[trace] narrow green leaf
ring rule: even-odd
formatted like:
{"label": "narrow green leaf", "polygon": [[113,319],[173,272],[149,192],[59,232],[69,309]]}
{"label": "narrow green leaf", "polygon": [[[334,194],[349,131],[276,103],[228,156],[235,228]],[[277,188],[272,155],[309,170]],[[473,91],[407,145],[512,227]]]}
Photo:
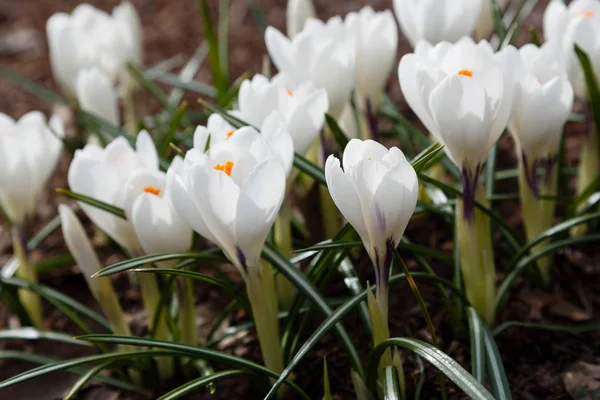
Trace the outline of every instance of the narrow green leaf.
{"label": "narrow green leaf", "polygon": [[187,260],[189,259],[204,260],[223,261],[225,259],[219,256],[220,250],[214,249],[199,253],[190,252],[186,253],[172,253],[156,254],[134,258],[113,264],[104,268],[92,275],[94,277],[103,277],[122,272],[146,265],[147,264],[152,264],[164,261],[177,260]]}
{"label": "narrow green leaf", "polygon": [[72,344],[87,346],[90,344],[75,339],[70,335],[58,332],[47,331],[43,331],[30,327],[24,327],[22,328],[17,328],[4,330],[0,330],[0,340],[14,339],[15,340],[40,340],[40,339]]}
{"label": "narrow green leaf", "polygon": [[131,144],[133,144],[133,139],[127,135],[125,133],[121,128],[102,118],[98,117],[79,108],[76,111],[76,118],[79,124],[85,127],[92,132],[97,133],[100,139],[104,138],[104,133],[114,138],[122,137]]}
{"label": "narrow green leaf", "polygon": [[156,81],[181,89],[211,98],[216,98],[216,89],[212,86],[203,82],[195,80],[189,80],[189,81],[181,79],[178,75],[164,72],[154,78]]}
{"label": "narrow green leaf", "polygon": [[35,82],[24,77],[18,73],[4,68],[0,68],[0,78],[5,78],[15,85],[35,96],[51,104],[58,104],[65,105],[68,103],[61,96],[53,92],[47,88]]}
{"label": "narrow green leaf", "polygon": [[398,374],[396,368],[393,366],[386,366],[383,371],[382,378],[383,398],[386,400],[398,400],[402,399],[400,392],[400,385],[398,379]]}
{"label": "narrow green leaf", "polygon": [[485,364],[486,356],[484,340],[484,333],[482,325],[482,322],[474,308],[468,306],[467,311],[467,318],[469,325],[471,359],[471,371],[476,380],[482,384],[485,384]]}
{"label": "narrow green leaf", "polygon": [[66,254],[49,259],[41,262],[33,266],[38,274],[42,273],[46,273],[56,269],[74,265],[75,263],[74,259],[71,254]]}
{"label": "narrow green leaf", "polygon": [[489,381],[496,400],[508,400],[512,399],[510,388],[501,357],[494,339],[485,323],[482,323],[486,358],[486,370]]}
{"label": "narrow green leaf", "polygon": [[64,397],[63,400],[70,400],[74,398],[81,389],[82,389],[104,369],[108,367],[113,361],[107,361],[100,364],[90,369],[86,374],[82,375],[80,379],[77,380]]}
{"label": "narrow green leaf", "polygon": [[168,110],[170,115],[174,112],[174,108],[169,102],[168,96],[166,94],[161,88],[146,75],[147,74],[135,65],[129,63],[127,66],[129,72],[136,81],[144,88],[155,98],[156,98],[164,109]]}
{"label": "narrow green leaf", "polygon": [[553,331],[554,332],[564,332],[573,334],[577,334],[587,332],[591,332],[600,331],[600,323],[593,323],[573,326],[571,325],[559,325],[538,323],[515,321],[508,321],[493,329],[493,336],[497,336],[502,332],[507,329],[514,326],[518,327]]}
{"label": "narrow green leaf", "polygon": [[325,114],[325,119],[327,126],[329,130],[333,136],[338,146],[338,148],[342,153],[349,141],[347,137],[340,127],[335,119],[330,114]]}
{"label": "narrow green leaf", "polygon": [[57,192],[64,195],[68,197],[92,206],[112,214],[122,219],[126,219],[125,213],[123,209],[111,205],[85,195],[73,192],[67,189],[60,188],[56,190]]}
{"label": "narrow green leaf", "polygon": [[502,21],[502,11],[499,4],[498,0],[492,0],[492,6],[493,18],[495,26],[496,34],[498,37],[499,43],[502,43],[504,41],[506,34],[506,29]]}
{"label": "narrow green leaf", "polygon": [[595,72],[594,67],[585,51],[580,48],[576,43],[574,47],[576,53],[584,73],[590,101],[591,107],[593,113],[595,125],[596,127],[600,127],[600,87]]}
{"label": "narrow green leaf", "polygon": [[351,370],[351,377],[355,393],[357,400],[373,400],[373,396],[372,396],[363,380],[355,371]]}
{"label": "narrow green leaf", "polygon": [[293,164],[297,169],[306,174],[322,185],[326,185],[326,181],[323,169],[316,165],[311,162],[303,156],[297,153],[295,153]]}
{"label": "narrow green leaf", "polygon": [[[48,357],[36,354],[14,351],[0,351],[0,360],[18,360],[36,364],[47,365],[59,362],[58,360]],[[127,382],[101,374],[96,377],[98,381],[117,388],[134,392],[142,393],[144,390],[137,386]],[[85,375],[89,370],[85,368],[77,367],[69,367],[67,372],[79,375]]]}
{"label": "narrow green leaf", "polygon": [[230,4],[229,0],[219,0],[219,11],[218,34],[218,53],[221,70],[227,83],[229,80],[229,29]]}
{"label": "narrow green leaf", "polygon": [[209,111],[220,115],[230,124],[234,127],[238,129],[245,126],[253,126],[233,116],[221,107],[212,104],[200,98],[199,97],[198,103],[202,105]]}
{"label": "narrow green leaf", "polygon": [[[239,368],[245,368],[257,374],[274,378],[279,378],[278,374],[260,365],[240,357],[238,357],[219,351],[204,348],[165,341],[155,340],[132,336],[104,335],[84,335],[76,339],[95,342],[119,344],[148,347],[166,349],[171,351],[162,353],[169,355],[177,355],[205,359],[210,361],[217,362]],[[297,394],[306,399],[310,399],[303,391],[290,381],[284,382],[289,385]],[[145,351],[140,354],[150,353],[154,351]],[[132,355],[137,353],[133,352],[124,354]]]}
{"label": "narrow green leaf", "polygon": [[444,145],[437,142],[434,142],[414,158],[410,163],[417,172],[424,170],[430,166],[430,161],[434,160],[439,155],[443,154]]}
{"label": "narrow green leaf", "polygon": [[251,372],[240,370],[229,370],[227,371],[217,372],[208,376],[197,378],[182,385],[158,398],[157,400],[173,400],[181,398],[201,388],[217,382],[223,379],[243,375],[256,375]]}
{"label": "narrow green leaf", "polygon": [[324,393],[323,400],[332,400],[332,398],[330,386],[329,376],[326,357],[324,357],[323,360],[323,375],[324,389]]}
{"label": "narrow green leaf", "polygon": [[217,36],[209,10],[207,0],[199,0],[200,9],[201,13],[204,30],[204,37],[207,42],[209,50],[208,56],[213,80],[217,93],[217,99],[221,99],[227,91],[228,84],[221,61],[221,57],[219,53],[219,48]]}
{"label": "narrow green leaf", "polygon": [[538,47],[541,47],[542,44],[537,35],[537,33],[534,27],[530,27],[529,29],[530,39],[530,43],[531,43]]}
{"label": "narrow green leaf", "polygon": [[266,14],[261,7],[259,2],[255,0],[250,2],[249,7],[255,22],[258,28],[260,29],[261,33],[263,33],[269,25],[269,22]]}
{"label": "narrow green leaf", "polygon": [[489,391],[455,361],[446,354],[428,343],[416,339],[408,338],[392,338],[383,342],[374,349],[369,357],[368,370],[369,374],[368,379],[368,385],[374,392],[377,378],[379,359],[389,347],[403,347],[413,352],[429,362],[452,381],[466,394],[472,399],[495,400]]}
{"label": "narrow green leaf", "polygon": [[44,240],[61,225],[61,220],[59,215],[57,215],[38,231],[27,243],[27,250],[30,251],[34,250]]}
{"label": "narrow green leaf", "polygon": [[173,115],[170,122],[166,133],[164,137],[160,148],[159,153],[162,157],[166,157],[171,143],[176,132],[181,123],[188,106],[187,101],[183,101],[179,106]]}

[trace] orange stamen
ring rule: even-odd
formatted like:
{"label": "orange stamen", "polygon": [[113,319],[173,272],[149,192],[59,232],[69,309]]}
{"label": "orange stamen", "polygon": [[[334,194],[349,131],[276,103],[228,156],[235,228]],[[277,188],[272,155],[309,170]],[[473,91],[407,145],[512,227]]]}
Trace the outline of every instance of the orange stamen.
{"label": "orange stamen", "polygon": [[594,11],[588,10],[589,11],[579,12],[575,15],[578,16],[580,16],[589,18],[593,18],[595,14]]}
{"label": "orange stamen", "polygon": [[159,196],[161,192],[161,190],[155,187],[149,186],[145,187],[144,187],[143,191],[146,193],[148,193],[154,195]]}
{"label": "orange stamen", "polygon": [[286,93],[290,96],[294,95],[293,94],[293,91],[289,90],[286,90]]}
{"label": "orange stamen", "polygon": [[214,166],[215,171],[216,170],[225,172],[228,176],[231,176],[231,172],[234,165],[235,164],[231,161],[226,161],[226,162],[222,164],[218,164]]}
{"label": "orange stamen", "polygon": [[227,140],[228,140],[234,135],[235,131],[233,130],[228,132],[227,131],[226,136]]}
{"label": "orange stamen", "polygon": [[458,75],[462,75],[464,76],[471,77],[473,76],[473,72],[471,70],[463,69],[458,71]]}
{"label": "orange stamen", "polygon": [[370,157],[368,159],[369,161],[373,159],[374,158]]}

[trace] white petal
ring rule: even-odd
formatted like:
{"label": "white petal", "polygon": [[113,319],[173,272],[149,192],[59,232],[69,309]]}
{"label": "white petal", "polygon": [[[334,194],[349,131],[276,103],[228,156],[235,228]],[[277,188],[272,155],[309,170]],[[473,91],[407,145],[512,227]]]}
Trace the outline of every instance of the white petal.
{"label": "white petal", "polygon": [[120,125],[117,95],[107,75],[96,67],[85,69],[79,72],[76,82],[76,93],[78,102],[83,110],[95,116],[105,120],[114,125]]}
{"label": "white petal", "polygon": [[143,168],[154,169],[158,169],[159,163],[156,147],[150,135],[146,130],[139,131],[136,141],[136,152],[140,163]]}
{"label": "white petal", "polygon": [[133,215],[133,206],[137,199],[141,196],[148,190],[158,193],[157,196],[162,196],[166,186],[166,176],[164,172],[156,170],[150,170],[138,169],[131,174],[125,185],[124,192],[124,201],[123,208],[127,216],[128,220],[131,220]]}
{"label": "white petal", "polygon": [[361,161],[370,158],[376,160],[380,160],[388,154],[388,149],[378,142],[371,140],[367,140],[363,141],[359,139],[351,139],[344,150],[342,163],[345,171],[356,166]]}

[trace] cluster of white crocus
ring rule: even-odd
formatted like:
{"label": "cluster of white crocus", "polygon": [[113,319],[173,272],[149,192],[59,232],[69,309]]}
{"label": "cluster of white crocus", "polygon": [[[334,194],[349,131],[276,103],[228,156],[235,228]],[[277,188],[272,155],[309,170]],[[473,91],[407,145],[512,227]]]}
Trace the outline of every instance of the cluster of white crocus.
{"label": "cluster of white crocus", "polygon": [[[151,137],[146,131],[141,131],[137,137],[135,150],[123,136],[115,139],[104,149],[94,144],[88,144],[81,150],[77,150],[69,169],[68,180],[71,190],[125,210],[127,220],[86,204],[81,204],[82,208],[94,223],[121,246],[130,254],[139,254],[142,250],[149,254],[169,251],[173,252],[187,250],[191,244],[191,230],[174,212],[165,197],[166,177],[159,169],[157,152]],[[171,168],[179,168],[182,163],[175,161]]]}
{"label": "cluster of white crocus", "polygon": [[[310,82],[306,82],[297,86],[292,90],[287,77],[281,74],[271,80],[257,73],[251,80],[245,80],[240,87],[236,110],[232,111],[231,114],[254,127],[260,128],[274,111],[278,111],[284,118],[286,129],[290,134],[293,141],[293,149],[300,154],[305,154],[323,127],[326,113],[329,107],[327,92],[323,89],[318,89]],[[262,129],[263,134],[272,132],[272,129]],[[226,132],[232,131],[232,127],[227,124]],[[216,114],[210,117],[223,119]],[[209,132],[210,130],[211,122],[209,118]]]}
{"label": "cluster of white crocus", "polygon": [[344,150],[341,168],[339,159],[332,155],[326,160],[325,171],[327,185],[334,202],[344,216],[359,234],[375,268],[377,289],[377,296],[383,315],[387,320],[388,284],[392,253],[392,249],[396,247],[402,237],[415,208],[418,195],[418,182],[416,172],[400,150],[395,147],[388,149],[375,141],[352,139]]}
{"label": "cluster of white crocus", "polygon": [[576,0],[570,3],[568,7],[560,0],[552,0],[545,11],[543,20],[544,36],[547,42],[555,43],[562,51],[562,58],[566,64],[567,72],[577,98],[587,99],[588,97],[585,79],[581,66],[573,48],[575,43],[588,54],[599,78],[600,76],[600,0]]}
{"label": "cluster of white crocus", "polygon": [[119,82],[127,84],[127,62],[140,64],[142,56],[142,30],[140,20],[134,7],[126,0],[115,8],[111,15],[88,4],[81,4],[76,7],[71,14],[61,13],[55,14],[48,19],[46,26],[49,47],[51,67],[56,80],[67,95],[75,97],[78,76],[81,71],[90,68],[95,67],[104,73],[111,82]]}
{"label": "cluster of white crocus", "polygon": [[37,111],[33,111],[23,115],[17,122],[6,114],[0,113],[0,205],[13,224],[17,226],[21,225],[27,217],[32,215],[35,209],[35,201],[54,170],[56,166],[63,147],[61,139],[64,135],[64,128],[62,120],[55,114],[48,123],[43,114]]}

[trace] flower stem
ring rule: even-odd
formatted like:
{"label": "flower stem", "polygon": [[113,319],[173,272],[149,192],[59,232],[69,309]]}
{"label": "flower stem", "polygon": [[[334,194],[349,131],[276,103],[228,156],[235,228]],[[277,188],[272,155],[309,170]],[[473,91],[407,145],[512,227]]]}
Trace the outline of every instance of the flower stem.
{"label": "flower stem", "polygon": [[274,278],[272,271],[272,267],[266,263],[258,263],[258,265],[249,265],[246,283],[248,293],[261,350],[266,367],[275,372],[280,374],[283,370],[283,357],[281,349],[279,330],[278,307],[278,302]]}
{"label": "flower stem", "polygon": [[[291,199],[289,193],[286,193],[279,215],[275,222],[274,227],[275,243],[282,254],[288,259],[291,257],[293,248],[292,243],[291,224],[292,210]],[[283,308],[289,308],[294,300],[296,292],[295,286],[286,278],[281,274],[277,274],[276,278],[276,285],[279,302]]]}
{"label": "flower stem", "polygon": [[[553,219],[556,201],[547,199],[540,198],[540,196],[555,196],[557,187],[557,168],[553,168],[552,172],[547,182],[540,182],[539,189],[539,195],[536,195],[532,189],[526,174],[527,174],[526,167],[522,157],[519,157],[519,190],[523,220],[528,241],[530,241],[552,226]],[[552,262],[552,255],[547,255],[537,260],[538,268],[544,284],[547,285],[550,283],[550,269]],[[547,239],[532,248],[532,252],[542,249],[548,245]]]}
{"label": "flower stem", "polygon": [[136,109],[135,92],[136,92],[134,88],[129,88],[124,95],[123,102],[124,115],[125,129],[126,133],[132,138],[135,138],[137,135],[137,123],[138,125]]}
{"label": "flower stem", "polygon": [[[17,272],[18,276],[32,283],[37,283],[37,273],[33,267],[33,266],[28,263],[28,259],[24,237],[22,237],[22,229],[18,225],[12,228],[13,252],[17,260],[19,266]],[[24,289],[19,289],[19,298],[24,308],[27,312],[34,327],[41,330],[43,321],[42,314],[41,301],[38,294],[32,291]]]}
{"label": "flower stem", "polygon": [[[168,341],[169,337],[165,314],[162,313],[156,322],[152,320],[157,311],[160,299],[160,293],[155,275],[154,274],[144,273],[139,273],[138,278],[143,303],[149,319],[149,330],[155,332],[155,339]],[[173,362],[172,358],[160,357],[156,359],[160,378],[164,380],[170,378],[173,374]]]}
{"label": "flower stem", "polygon": [[184,277],[177,277],[177,285],[180,309],[179,307],[179,319],[180,339],[181,343],[195,346],[198,342],[198,338],[195,321],[195,307],[193,287],[191,280]]}
{"label": "flower stem", "polygon": [[[475,208],[471,219],[465,218],[464,205],[463,199],[457,197],[455,216],[461,268],[467,297],[473,306],[488,323],[492,323],[494,318],[495,286],[495,280],[496,276],[491,237],[489,217],[479,209]],[[487,199],[482,185],[478,184],[475,190],[475,200],[481,204],[487,207]]]}
{"label": "flower stem", "polygon": [[[578,170],[577,192],[577,196],[582,195],[586,190],[595,180],[598,175],[599,152],[598,151],[598,136],[597,127],[592,124],[588,137],[584,144],[581,152]],[[586,233],[587,229],[587,224],[581,224],[571,228],[570,232],[572,237],[579,237]],[[586,203],[582,202],[576,211],[580,211],[586,207]]]}

